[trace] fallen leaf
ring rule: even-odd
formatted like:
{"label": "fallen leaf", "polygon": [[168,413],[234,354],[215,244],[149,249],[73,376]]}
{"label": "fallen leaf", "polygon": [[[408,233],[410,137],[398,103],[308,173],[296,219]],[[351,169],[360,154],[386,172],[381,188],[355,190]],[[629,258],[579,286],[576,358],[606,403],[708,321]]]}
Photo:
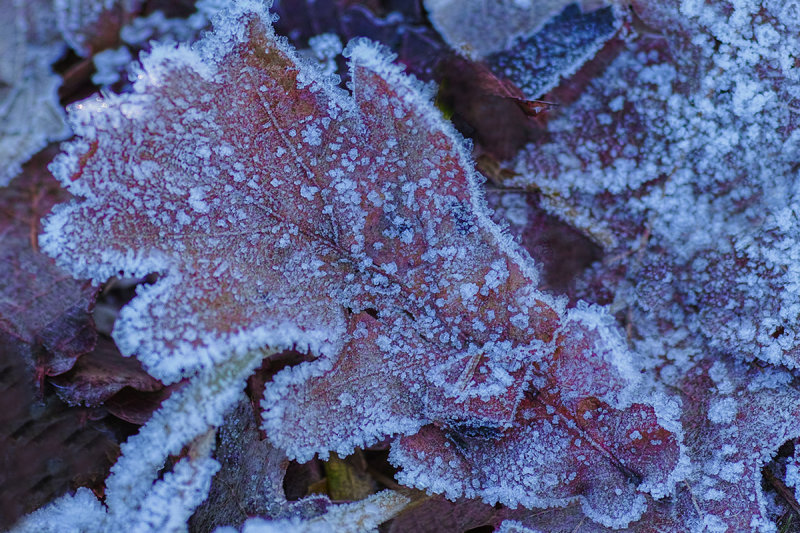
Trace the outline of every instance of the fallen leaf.
{"label": "fallen leaf", "polygon": [[[216,30],[195,47],[157,47],[144,60],[133,94],[102,96],[73,105],[69,121],[79,136],[51,166],[56,175],[79,199],[61,206],[48,219],[41,245],[65,267],[99,281],[113,275],[161,274],[156,284],[142,288],[115,323],[114,336],[123,354],[137,356],[152,375],[168,383],[268,344],[273,350],[295,346],[318,359],[279,372],[265,390],[264,428],[272,442],[300,461],[334,451],[341,455],[395,434],[433,442],[441,430],[473,443],[476,451],[445,475],[454,482],[450,488],[420,473],[433,458],[392,449],[406,482],[455,497],[466,493],[493,502],[549,506],[579,499],[595,518],[623,526],[644,510],[643,492],[662,494],[673,485],[681,464],[681,446],[669,405],[638,394],[629,354],[600,310],[588,307],[566,313],[563,302],[537,290],[537,269],[490,220],[463,142],[429,101],[427,90],[392,64],[380,47],[362,40],[349,44],[352,96],[339,89],[274,36],[267,12],[243,1],[218,20]],[[522,472],[483,460],[496,445],[536,454],[537,443],[558,444],[562,453],[539,455],[537,467]],[[570,477],[588,457],[603,464]],[[526,391],[540,399],[533,407],[520,408]],[[556,409],[564,424],[556,428],[548,408]],[[636,429],[652,439],[629,443]]]}
{"label": "fallen leaf", "polygon": [[0,349],[0,353],[21,353],[41,376],[61,374],[70,369],[78,357],[92,350],[97,339],[90,313],[97,290],[89,281],[75,280],[66,272],[56,266],[51,258],[40,252],[38,244],[41,217],[47,214],[55,203],[67,200],[69,196],[50,175],[45,167],[56,150],[50,149],[36,156],[19,176],[7,187],[0,189],[0,309],[0,330],[8,340]]}
{"label": "fallen leaf", "polygon": [[143,392],[152,392],[160,390],[163,386],[143,370],[139,362],[134,359],[122,357],[112,340],[100,338],[94,350],[78,359],[74,367],[68,372],[50,379],[50,383],[56,387],[58,396],[69,405],[98,406],[126,387]]}
{"label": "fallen leaf", "polygon": [[15,0],[1,0],[0,9],[4,14],[4,29],[0,38],[0,187],[6,185],[21,169],[21,165],[51,142],[66,138],[71,133],[65,123],[63,110],[59,103],[57,92],[61,79],[51,70],[51,66],[67,49],[58,30],[51,1],[45,0],[34,0],[23,2]]}

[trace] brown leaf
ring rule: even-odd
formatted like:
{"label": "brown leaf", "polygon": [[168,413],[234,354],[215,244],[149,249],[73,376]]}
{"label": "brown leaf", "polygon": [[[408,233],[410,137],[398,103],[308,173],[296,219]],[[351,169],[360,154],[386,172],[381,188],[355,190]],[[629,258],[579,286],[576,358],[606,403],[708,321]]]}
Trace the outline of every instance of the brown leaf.
{"label": "brown leaf", "polygon": [[[678,437],[667,430],[648,397],[635,404],[621,394],[634,384],[626,352],[598,309],[565,312],[564,303],[539,291],[537,269],[490,220],[464,143],[429,100],[421,84],[403,74],[377,45],[361,41],[349,45],[352,94],[347,94],[303,62],[272,32],[268,14],[245,2],[218,19],[216,31],[194,49],[159,47],[146,59],[133,93],[77,103],[70,116],[79,134],[53,166],[63,184],[82,198],[62,207],[49,220],[44,247],[73,271],[101,280],[121,270],[135,276],[157,270],[162,276],[122,310],[114,332],[123,353],[136,354],[152,374],[171,382],[243,351],[267,345],[277,348],[294,345],[319,359],[281,371],[266,388],[264,428],[272,442],[303,461],[333,451],[341,455],[392,435],[406,435],[416,452],[396,451],[393,461],[416,487],[514,504],[560,505],[577,498],[612,524],[626,523],[643,511],[643,492],[668,491],[680,453]],[[436,448],[438,431],[471,444],[470,453],[450,459],[458,451]],[[510,458],[524,450],[536,465],[521,472]],[[522,402],[526,390],[539,394],[538,405]],[[503,465],[491,458],[495,448],[504,448]],[[541,453],[536,447],[557,446],[560,453]],[[415,453],[430,444],[440,455]],[[653,437],[631,444],[634,432]]]}
{"label": "brown leaf", "polygon": [[69,408],[53,396],[42,399],[28,357],[28,350],[12,351],[22,346],[16,340],[0,329],[0,437],[0,529],[4,530],[23,514],[30,512],[62,494],[79,486],[88,486],[102,491],[103,481],[118,453],[117,443],[103,426],[89,420],[89,413],[82,409]]}
{"label": "brown leaf", "polygon": [[155,392],[163,387],[159,382],[147,374],[136,359],[122,356],[112,340],[101,337],[93,351],[79,358],[75,366],[68,372],[51,379],[50,382],[58,388],[57,393],[61,399],[71,405],[98,406],[125,387],[144,392]]}
{"label": "brown leaf", "polygon": [[90,282],[77,280],[56,266],[52,260],[38,250],[38,236],[41,230],[40,219],[47,214],[55,203],[66,200],[69,196],[50,175],[45,167],[56,150],[49,149],[36,156],[7,188],[0,188],[0,331],[7,335],[10,343],[0,347],[0,355],[7,351],[24,353],[30,364],[36,364],[39,375],[58,375],[70,369],[78,357],[90,351],[96,342],[96,334],[90,313],[97,290]]}

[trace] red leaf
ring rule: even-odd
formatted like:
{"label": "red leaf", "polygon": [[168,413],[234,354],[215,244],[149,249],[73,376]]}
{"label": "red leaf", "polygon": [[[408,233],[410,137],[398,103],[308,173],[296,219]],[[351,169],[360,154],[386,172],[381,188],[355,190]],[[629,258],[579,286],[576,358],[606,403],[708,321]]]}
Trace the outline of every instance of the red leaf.
{"label": "red leaf", "polygon": [[504,433],[477,426],[458,429],[427,426],[414,436],[404,437],[393,448],[390,458],[403,467],[398,479],[405,484],[427,487],[452,497],[462,495],[482,498],[490,503],[498,501],[515,508],[519,503],[528,508],[562,506],[578,498],[587,516],[606,525],[620,527],[639,517],[646,507],[646,497],[639,491],[647,491],[659,496],[667,494],[680,475],[674,467],[681,462],[682,451],[677,437],[663,426],[664,422],[650,405],[631,403],[626,399],[630,378],[619,373],[606,354],[597,351],[604,346],[612,355],[616,349],[607,329],[598,324],[594,330],[585,318],[576,313],[559,336],[561,341],[546,375],[532,380],[538,386],[519,404],[514,426]]}
{"label": "red leaf", "polygon": [[[749,367],[742,364],[706,359],[694,366],[678,384],[683,393],[684,407],[681,421],[686,431],[685,439],[692,467],[685,480],[679,483],[671,496],[660,501],[649,500],[648,511],[625,531],[642,533],[652,531],[675,532],[711,530],[728,531],[774,531],[774,525],[769,517],[762,488],[762,468],[783,443],[800,435],[797,419],[800,414],[800,393],[792,376],[785,371],[767,368]],[[555,520],[546,514],[518,514],[513,517],[528,526],[552,531],[544,525],[558,520],[559,510],[552,510]],[[574,510],[566,510],[563,522],[574,521]],[[611,531],[588,523],[588,531]]]}
{"label": "red leaf", "polygon": [[[412,434],[423,428],[419,439],[443,430],[477,442],[483,452],[524,439],[534,456],[538,445],[560,443],[563,454],[541,454],[535,469],[495,471],[482,452],[468,457],[465,466],[442,473],[456,479],[450,494],[471,493],[493,502],[551,505],[582,498],[587,509],[610,524],[625,524],[643,511],[641,491],[660,494],[670,489],[680,458],[679,437],[660,403],[638,395],[626,348],[598,309],[564,312],[564,303],[538,291],[536,268],[489,219],[465,145],[428,100],[425,89],[401,72],[375,45],[362,41],[349,44],[352,96],[334,87],[273,35],[268,14],[252,3],[242,1],[218,21],[216,31],[194,48],[157,47],[145,61],[133,94],[80,103],[70,113],[79,136],[52,167],[66,187],[82,198],[59,209],[49,220],[43,246],[74,272],[102,279],[120,271],[137,276],[156,270],[162,276],[121,311],[114,334],[123,354],[136,354],[153,375],[169,382],[247,349],[296,345],[318,356],[318,360],[281,371],[265,389],[265,427],[270,438],[296,459],[334,451],[341,455],[392,434]],[[418,475],[424,460],[395,448],[394,457],[407,479],[424,488],[443,490],[438,481]],[[601,467],[569,479],[584,450],[594,449]],[[548,408],[557,409],[566,426],[553,427]],[[644,443],[631,447],[629,435],[639,429]],[[535,391],[539,404],[522,401],[525,390]],[[585,442],[572,447],[573,425]],[[602,409],[615,424],[607,429],[599,415]],[[545,473],[556,477],[542,487],[538,481]],[[617,502],[608,512],[596,506]]]}

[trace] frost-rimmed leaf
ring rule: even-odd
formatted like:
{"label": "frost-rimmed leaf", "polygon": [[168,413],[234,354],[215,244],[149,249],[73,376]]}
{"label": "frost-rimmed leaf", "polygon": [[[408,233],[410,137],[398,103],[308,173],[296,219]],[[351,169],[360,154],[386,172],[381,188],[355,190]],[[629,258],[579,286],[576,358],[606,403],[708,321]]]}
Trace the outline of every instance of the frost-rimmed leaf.
{"label": "frost-rimmed leaf", "polygon": [[21,169],[21,165],[50,142],[65,138],[71,133],[64,120],[64,113],[59,103],[57,91],[61,83],[60,77],[52,72],[50,65],[65,52],[66,48],[57,29],[54,13],[50,2],[46,0],[3,0],[0,4],[0,10],[3,14],[4,28],[0,37],[0,186],[6,185]]}
{"label": "frost-rimmed leaf", "polygon": [[[516,432],[518,407],[525,391],[560,385],[546,393],[571,421],[583,401],[613,411],[614,416],[642,415],[641,433],[657,432],[665,438],[627,454],[612,437],[603,460],[638,472],[618,486],[600,483],[592,471],[584,471],[595,493],[584,498],[587,507],[610,523],[627,523],[642,506],[603,514],[604,498],[641,501],[641,491],[661,494],[674,483],[681,457],[679,431],[668,408],[647,398],[635,404],[634,376],[623,348],[594,308],[564,316],[564,303],[538,291],[536,268],[489,219],[465,145],[429,101],[429,92],[395,66],[381,49],[363,40],[348,45],[353,96],[335,87],[273,35],[268,14],[260,3],[243,1],[215,20],[215,31],[192,48],[159,46],[145,57],[133,93],[78,103],[69,114],[78,139],[68,144],[52,170],[79,199],[50,216],[42,245],[72,270],[101,280],[120,271],[135,276],[158,270],[162,278],[144,290],[122,312],[113,333],[124,354],[136,354],[156,377],[169,382],[257,347],[295,345],[308,348],[319,360],[281,372],[266,389],[265,428],[270,438],[295,458],[305,459],[334,450],[344,455],[355,447],[395,433],[412,434],[428,423],[469,437],[476,427],[488,433],[487,449],[505,432]],[[485,484],[479,494],[486,499],[518,502],[519,480],[499,480],[502,491]],[[359,385],[380,375],[391,387],[388,394],[358,398]],[[583,485],[575,482],[554,498],[535,500],[544,505],[582,497]],[[584,351],[596,354],[588,373],[576,363]],[[410,471],[421,468],[409,454],[397,460]],[[559,471],[562,458],[551,454],[542,463]],[[523,485],[539,475],[536,470],[524,472]],[[414,476],[420,487],[431,483]]]}
{"label": "frost-rimmed leaf", "polygon": [[495,76],[511,85],[506,91],[515,95],[519,91],[523,99],[534,100],[556,87],[563,77],[570,77],[588,60],[592,58],[621,27],[620,15],[617,8],[604,2],[585,2],[586,10],[577,2],[558,0],[539,1],[532,3],[514,1],[478,0],[427,0],[426,4],[435,27],[456,51],[473,60],[483,62]]}
{"label": "frost-rimmed leaf", "polygon": [[669,408],[676,417],[678,406],[663,398],[650,400],[661,407],[660,413],[645,403],[633,402],[628,388],[631,378],[624,373],[632,367],[617,360],[625,351],[615,329],[586,309],[575,309],[556,336],[559,344],[545,376],[532,378],[535,388],[520,402],[512,430],[498,436],[479,427],[457,431],[428,425],[415,435],[401,438],[392,449],[390,460],[402,467],[397,477],[403,484],[428,488],[451,497],[479,497],[489,503],[499,502],[513,507],[543,508],[566,505],[578,500],[587,516],[607,526],[622,527],[637,519],[647,507],[646,491],[659,498],[669,493],[675,482],[681,479],[688,467],[673,433],[680,433],[679,426],[660,417]]}
{"label": "frost-rimmed leaf", "polygon": [[793,62],[800,49],[795,37],[796,17],[781,3],[744,3],[728,11],[725,4],[663,1],[633,3],[648,26],[629,36],[622,50],[598,78],[591,80],[577,101],[552,113],[546,136],[523,152],[516,161],[516,176],[505,183],[543,191],[549,210],[583,230],[606,249],[609,258],[586,280],[584,296],[595,299],[600,292],[613,293],[616,308],[629,308],[631,324],[656,323],[662,340],[670,345],[692,342],[696,351],[707,347],[779,364],[798,366],[797,243],[798,236],[796,167],[799,152],[797,131],[798,72]]}
{"label": "frost-rimmed leaf", "polygon": [[536,32],[574,0],[553,0],[537,1],[534,6],[530,2],[510,0],[425,0],[424,4],[432,23],[450,46],[468,57],[478,59],[508,49],[517,41]]}
{"label": "frost-rimmed leaf", "polygon": [[[259,518],[249,519],[242,528],[242,533],[326,533],[332,531],[347,533],[366,533],[377,532],[379,525],[391,519],[412,501],[409,497],[396,491],[384,490],[363,500],[351,503],[332,506],[323,514],[317,517],[307,519],[295,518],[276,520],[266,520]],[[237,533],[234,528],[220,528],[215,533]]]}
{"label": "frost-rimmed leaf", "polygon": [[[144,426],[121,447],[122,453],[106,482],[105,507],[89,506],[93,513],[93,531],[112,533],[121,529],[145,533],[185,531],[188,520],[198,505],[207,497],[212,478],[221,465],[211,457],[215,444],[214,437],[216,428],[222,424],[224,414],[241,397],[246,378],[270,352],[255,350],[231,358],[222,364],[199,373],[180,390],[172,394]],[[73,514],[75,504],[86,500],[86,491],[81,489],[73,496],[67,495],[23,519],[11,530],[15,533],[60,532],[70,527],[80,532],[84,518]],[[187,445],[189,453],[159,479],[168,458],[179,454]]]}

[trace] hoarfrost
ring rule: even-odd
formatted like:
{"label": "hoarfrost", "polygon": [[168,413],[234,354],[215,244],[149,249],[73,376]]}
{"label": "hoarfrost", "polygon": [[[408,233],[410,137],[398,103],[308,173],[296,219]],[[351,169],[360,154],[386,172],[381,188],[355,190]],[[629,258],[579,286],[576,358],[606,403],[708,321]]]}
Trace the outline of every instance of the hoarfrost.
{"label": "hoarfrost", "polygon": [[[121,447],[122,453],[106,482],[105,507],[99,503],[88,489],[80,489],[73,495],[67,495],[24,518],[12,529],[13,533],[28,533],[73,531],[80,533],[91,531],[110,533],[121,530],[145,533],[166,533],[186,531],[186,525],[195,508],[207,497],[212,478],[219,468],[219,463],[210,456],[213,451],[215,430],[222,422],[222,417],[241,395],[246,378],[268,353],[254,351],[231,359],[219,366],[193,377],[183,388],[172,394],[144,426]],[[188,444],[188,454],[159,480],[159,476],[169,456],[177,455]],[[79,505],[82,513],[76,512]]]}
{"label": "hoarfrost", "polygon": [[560,13],[564,8],[573,3],[573,0],[550,0],[538,1],[533,5],[515,0],[425,0],[424,4],[435,27],[451,47],[468,57],[475,59],[484,58],[494,53],[506,50],[518,41],[526,38],[536,33],[551,19]]}

